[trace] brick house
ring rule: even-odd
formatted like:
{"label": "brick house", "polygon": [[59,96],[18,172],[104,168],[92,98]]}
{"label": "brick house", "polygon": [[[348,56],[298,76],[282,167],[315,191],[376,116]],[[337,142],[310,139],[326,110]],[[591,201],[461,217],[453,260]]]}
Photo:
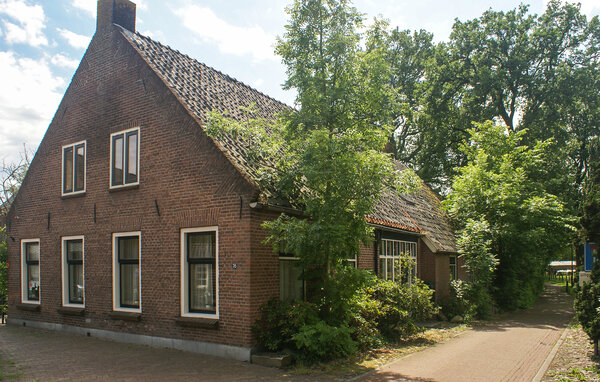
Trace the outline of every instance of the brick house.
{"label": "brick house", "polygon": [[[127,0],[99,0],[97,30],[49,126],[8,215],[9,285],[9,323],[59,330],[129,342],[163,346],[249,361],[253,340],[251,328],[259,313],[259,306],[272,297],[293,298],[303,292],[292,258],[281,257],[262,243],[267,233],[260,227],[263,220],[276,218],[283,208],[266,202],[255,180],[256,166],[243,160],[244,144],[233,139],[220,143],[209,138],[202,129],[205,111],[214,110],[233,112],[254,103],[262,117],[269,117],[289,107],[187,56],[135,32],[135,5]],[[416,268],[406,272],[406,278],[415,274],[435,287],[438,300],[446,296],[449,277],[461,277],[453,233],[436,195],[423,184],[420,192],[409,195],[385,194],[369,221],[377,230],[373,246],[363,247],[353,261],[357,267],[374,270],[380,277],[400,279],[394,270],[401,252],[409,253],[416,261]]]}

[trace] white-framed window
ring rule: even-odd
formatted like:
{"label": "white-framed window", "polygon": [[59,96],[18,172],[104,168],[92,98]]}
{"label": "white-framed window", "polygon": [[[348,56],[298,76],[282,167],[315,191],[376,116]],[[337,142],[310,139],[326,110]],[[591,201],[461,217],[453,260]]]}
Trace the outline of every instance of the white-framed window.
{"label": "white-framed window", "polygon": [[298,258],[284,254],[280,254],[279,259],[280,292],[280,300],[285,301],[304,300],[305,296],[306,288],[305,282],[303,278],[303,270],[299,264]]}
{"label": "white-framed window", "polygon": [[378,249],[379,253],[379,277],[386,279],[410,284],[417,275],[417,244],[413,242],[399,240],[381,239],[380,244]]}
{"label": "white-framed window", "polygon": [[356,253],[353,257],[346,259],[347,263],[354,268],[357,268],[358,264],[357,260],[358,256]]}
{"label": "white-framed window", "polygon": [[181,229],[181,315],[191,317],[219,318],[218,259],[218,226]]}
{"label": "white-framed window", "polygon": [[86,141],[82,141],[70,145],[62,146],[62,195],[70,195],[74,194],[85,193],[86,187]]}
{"label": "white-framed window", "polygon": [[139,184],[139,143],[140,129],[137,127],[132,129],[127,130],[111,134],[110,139],[110,188],[116,188]]}
{"label": "white-framed window", "polygon": [[457,278],[457,257],[455,256],[450,256],[449,259],[449,264],[450,280],[456,280]]}
{"label": "white-framed window", "polygon": [[141,312],[141,232],[113,233],[113,310],[118,311]]}
{"label": "white-framed window", "polygon": [[62,294],[63,306],[70,306],[83,307],[85,302],[84,260],[85,262],[84,247],[84,236],[62,237]]}
{"label": "white-framed window", "polygon": [[22,296],[22,302],[40,304],[40,239],[25,239],[21,241],[21,274]]}

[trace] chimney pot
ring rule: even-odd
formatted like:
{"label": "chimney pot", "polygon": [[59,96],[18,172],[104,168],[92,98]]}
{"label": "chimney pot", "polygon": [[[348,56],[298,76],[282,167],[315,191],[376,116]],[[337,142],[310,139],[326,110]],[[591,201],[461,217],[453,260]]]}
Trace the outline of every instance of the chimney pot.
{"label": "chimney pot", "polygon": [[105,28],[113,24],[116,24],[132,32],[135,32],[136,14],[136,5],[132,2],[128,0],[98,0],[97,7],[97,31]]}

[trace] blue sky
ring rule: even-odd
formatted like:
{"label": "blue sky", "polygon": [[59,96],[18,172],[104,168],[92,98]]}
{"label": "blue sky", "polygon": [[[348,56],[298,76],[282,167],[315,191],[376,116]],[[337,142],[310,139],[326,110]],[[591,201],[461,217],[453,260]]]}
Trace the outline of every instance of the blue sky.
{"label": "blue sky", "polygon": [[[35,149],[39,144],[78,65],[95,30],[97,0],[0,0],[0,82],[3,90],[0,94],[0,161],[15,162],[24,144],[30,149]],[[293,104],[294,94],[280,89],[285,77],[285,69],[272,51],[276,36],[282,35],[287,18],[285,7],[289,1],[279,0],[168,0],[133,0],[137,5],[137,31],[172,47],[261,91],[289,104]],[[437,41],[447,40],[454,19],[467,20],[480,16],[486,9],[509,10],[518,6],[522,0],[355,0],[354,5],[370,19],[380,15],[390,20],[391,25],[406,29],[424,29],[433,33]],[[582,0],[582,11],[589,16],[600,14],[600,0]],[[529,0],[532,13],[543,13],[547,0]]]}

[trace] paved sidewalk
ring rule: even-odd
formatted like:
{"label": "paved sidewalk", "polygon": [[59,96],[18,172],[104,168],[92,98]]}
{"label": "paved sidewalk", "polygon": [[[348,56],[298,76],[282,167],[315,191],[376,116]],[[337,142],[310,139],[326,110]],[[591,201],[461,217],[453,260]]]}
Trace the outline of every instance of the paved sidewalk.
{"label": "paved sidewalk", "polygon": [[[0,361],[3,359],[6,370],[2,371],[3,362],[0,363],[0,381],[3,373],[10,375],[16,372],[19,376],[19,380],[30,381],[210,381],[302,381],[308,378],[288,376],[281,370],[210,356],[169,349],[161,349],[144,346],[119,343],[91,337],[82,337],[69,334],[0,324]],[[12,361],[16,366],[5,365]]]}
{"label": "paved sidewalk", "polygon": [[465,332],[449,341],[406,357],[363,377],[360,381],[411,381],[470,382],[483,381],[487,382],[502,381],[532,381],[557,342],[573,314],[573,299],[557,286],[547,285],[546,292],[534,306],[527,310],[505,315],[494,321]]}

